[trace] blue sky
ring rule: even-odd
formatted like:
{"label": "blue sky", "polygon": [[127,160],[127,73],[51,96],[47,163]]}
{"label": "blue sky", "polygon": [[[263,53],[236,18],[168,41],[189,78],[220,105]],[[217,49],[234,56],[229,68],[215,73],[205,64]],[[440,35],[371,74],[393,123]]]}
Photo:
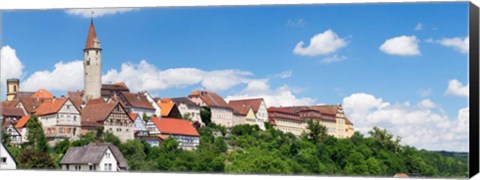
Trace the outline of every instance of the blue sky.
{"label": "blue sky", "polygon": [[[194,68],[207,72],[227,70],[237,70],[229,81],[240,81],[228,87],[214,88],[223,97],[248,97],[252,95],[246,87],[253,81],[261,81],[268,85],[268,94],[277,98],[276,105],[284,99],[279,92],[290,92],[299,103],[318,104],[329,104],[346,103],[346,97],[361,93],[370,95],[392,105],[410,103],[406,111],[411,112],[416,110],[415,104],[427,99],[436,105],[428,110],[440,115],[445,115],[449,122],[455,122],[459,110],[468,106],[468,96],[446,92],[450,81],[454,79],[466,86],[468,82],[468,54],[457,49],[458,44],[448,45],[447,41],[468,36],[468,2],[452,3],[359,4],[341,5],[252,6],[222,7],[148,8],[94,17],[95,28],[103,48],[103,73],[106,74],[114,68],[116,72],[103,79],[116,80],[134,75],[118,75],[128,73],[120,70],[122,65],[134,67],[144,59],[148,67],[155,67],[152,72],[180,68]],[[15,50],[15,55],[24,67],[21,74],[16,73],[22,81],[37,85],[24,85],[28,87],[38,87],[43,81],[26,80],[32,77],[55,72],[54,65],[62,61],[66,64],[82,58],[90,19],[61,10],[40,11],[3,11],[2,44]],[[302,55],[293,51],[296,45],[303,40],[303,47],[309,46],[311,38],[330,29],[344,44],[331,52],[315,55]],[[163,97],[185,96],[191,91],[206,85],[201,83],[187,83],[169,86],[142,84],[132,89],[146,89],[153,94]],[[378,48],[388,40],[400,36],[415,37],[418,51],[417,55],[396,55],[387,53]],[[59,95],[69,90],[81,89],[83,81],[72,80],[73,86],[58,81],[59,85],[49,89],[50,84],[41,86]],[[336,57],[341,61],[327,63],[321,60]],[[381,108],[375,107],[367,113],[373,114]],[[360,112],[353,105],[350,113]],[[131,78],[127,85],[137,86]],[[215,79],[220,83],[226,81]]]}

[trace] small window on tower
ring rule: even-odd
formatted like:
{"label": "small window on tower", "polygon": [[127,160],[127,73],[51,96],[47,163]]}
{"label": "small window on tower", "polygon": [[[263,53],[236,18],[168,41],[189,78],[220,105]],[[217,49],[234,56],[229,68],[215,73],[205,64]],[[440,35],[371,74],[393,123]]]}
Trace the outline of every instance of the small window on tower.
{"label": "small window on tower", "polygon": [[98,54],[98,49],[96,52],[97,56]]}
{"label": "small window on tower", "polygon": [[87,60],[86,65],[90,65],[90,60]]}

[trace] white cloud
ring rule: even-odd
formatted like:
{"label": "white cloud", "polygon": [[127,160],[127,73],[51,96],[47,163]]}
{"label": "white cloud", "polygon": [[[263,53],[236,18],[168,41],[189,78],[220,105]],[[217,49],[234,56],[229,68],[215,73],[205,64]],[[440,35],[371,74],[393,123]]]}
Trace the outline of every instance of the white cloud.
{"label": "white cloud", "polygon": [[392,104],[370,94],[362,93],[356,93],[344,98],[343,105],[345,112],[354,124],[355,129],[366,135],[374,126],[386,129],[390,132],[402,138],[402,144],[433,150],[468,151],[468,115],[469,117],[468,107],[460,109],[456,118],[450,120],[447,116],[433,112],[432,108],[436,107],[435,103],[430,100],[424,100],[416,104],[424,107],[410,106],[410,103],[394,103]]}
{"label": "white cloud", "polygon": [[[65,11],[67,14],[80,16],[84,18],[89,18],[93,16],[94,17],[99,17],[109,15],[119,14],[131,11],[138,10],[138,8],[103,8],[101,9],[70,9]],[[93,11],[93,15],[92,13]]]}
{"label": "white cloud", "polygon": [[419,40],[415,37],[417,36],[398,36],[400,37],[396,37],[389,39],[387,39],[379,48],[381,51],[387,54],[393,55],[406,56],[411,56],[420,55],[419,45],[418,47]]}
{"label": "white cloud", "polygon": [[450,47],[462,53],[466,53],[465,54],[469,52],[469,37],[462,38],[460,37],[456,37],[454,38],[445,38],[437,41],[437,43],[447,47]]}
{"label": "white cloud", "polygon": [[425,99],[421,101],[417,104],[418,107],[423,108],[429,109],[437,107],[436,106],[436,104],[429,99]]}
{"label": "white cloud", "polygon": [[339,56],[335,54],[334,56],[330,57],[323,58],[320,62],[323,63],[328,63],[339,62],[344,60],[348,58],[345,56]]}
{"label": "white cloud", "polygon": [[457,79],[453,79],[448,82],[448,87],[445,93],[445,95],[451,95],[467,97],[469,96],[469,85],[464,85],[459,81]]}
{"label": "white cloud", "polygon": [[415,27],[414,29],[415,31],[419,31],[423,29],[423,24],[420,22],[418,22]]}
{"label": "white cloud", "polygon": [[53,70],[47,70],[39,71],[35,72],[27,78],[22,82],[22,90],[27,91],[35,91],[41,88],[49,90],[74,90],[83,89],[83,61],[79,60],[68,62],[64,62],[62,61],[55,64]]}
{"label": "white cloud", "polygon": [[216,91],[223,91],[239,84],[244,84],[250,81],[247,77],[253,75],[250,72],[230,69],[224,70],[205,71],[197,68],[175,68],[163,70],[158,69],[155,65],[151,64],[144,60],[141,60],[139,64],[123,63],[120,70],[112,69],[107,72],[102,78],[105,83],[123,81],[134,91],[145,90],[150,91],[161,90],[176,87],[184,87],[192,85],[199,84],[207,90]]}
{"label": "white cloud", "polygon": [[426,89],[420,89],[419,92],[420,96],[425,98],[426,97],[430,96],[432,91],[432,89],[430,88]]}
{"label": "white cloud", "polygon": [[292,76],[293,72],[292,70],[287,70],[289,71],[285,71],[278,74],[276,74],[272,77],[279,78],[288,78]]}
{"label": "white cloud", "polygon": [[[0,83],[0,87],[2,91],[6,89],[6,80],[12,78],[16,78],[20,79],[22,77],[23,73],[24,66],[18,57],[17,58],[16,50],[7,45],[8,46],[3,46],[0,50],[0,78],[1,76]],[[2,98],[4,97],[3,95]]]}
{"label": "white cloud", "polygon": [[303,19],[299,19],[295,20],[289,19],[287,22],[287,26],[294,27],[304,27],[305,25],[305,21]]}
{"label": "white cloud", "polygon": [[282,106],[303,105],[311,105],[315,104],[315,99],[304,97],[300,98],[296,96],[291,88],[286,85],[279,87],[275,89],[271,89],[268,83],[268,80],[253,80],[247,84],[246,88],[245,88],[239,93],[228,96],[224,99],[228,100],[226,101],[238,99],[253,98],[264,98],[265,102],[267,106]]}
{"label": "white cloud", "polygon": [[298,55],[305,56],[314,56],[328,54],[333,53],[335,52],[341,48],[345,47],[348,43],[345,39],[340,38],[335,32],[330,29],[329,29],[325,31],[325,32],[317,34],[313,37],[310,40],[310,44],[306,47],[304,47],[304,41],[300,41],[295,47],[293,51],[293,53]]}

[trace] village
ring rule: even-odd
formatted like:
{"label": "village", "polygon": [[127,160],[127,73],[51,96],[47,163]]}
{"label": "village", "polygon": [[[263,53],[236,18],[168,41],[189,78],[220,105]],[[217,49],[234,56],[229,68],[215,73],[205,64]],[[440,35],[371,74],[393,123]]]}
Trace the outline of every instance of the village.
{"label": "village", "polygon": [[[0,130],[9,135],[9,146],[20,146],[28,142],[28,130],[27,125],[33,118],[37,118],[41,125],[49,146],[53,146],[57,143],[66,139],[73,141],[90,132],[96,132],[99,128],[118,137],[122,143],[131,140],[140,140],[146,142],[152,146],[158,146],[169,139],[173,139],[179,143],[179,147],[185,150],[194,150],[200,143],[200,135],[197,129],[211,123],[230,129],[235,126],[244,124],[255,125],[261,130],[265,130],[266,123],[278,130],[298,136],[307,131],[307,124],[310,119],[324,126],[328,135],[338,138],[348,138],[354,135],[353,123],[345,115],[341,104],[330,105],[296,106],[271,106],[261,97],[246,99],[226,100],[215,92],[203,90],[195,90],[188,94],[178,97],[154,97],[148,91],[131,92],[126,83],[122,82],[102,84],[102,74],[101,70],[102,62],[102,49],[99,39],[96,34],[92,18],[88,32],[86,44],[84,50],[84,90],[69,91],[58,98],[46,89],[40,89],[32,92],[22,91],[20,79],[8,79],[6,83],[7,87],[6,100],[1,103],[2,125]],[[84,146],[76,147],[70,147],[60,162],[61,170],[80,171],[128,171],[128,165],[118,147],[109,143],[95,142]],[[0,169],[16,169],[16,163],[2,143],[0,149],[1,158]],[[210,119],[206,119],[202,116],[202,112],[210,113]]]}

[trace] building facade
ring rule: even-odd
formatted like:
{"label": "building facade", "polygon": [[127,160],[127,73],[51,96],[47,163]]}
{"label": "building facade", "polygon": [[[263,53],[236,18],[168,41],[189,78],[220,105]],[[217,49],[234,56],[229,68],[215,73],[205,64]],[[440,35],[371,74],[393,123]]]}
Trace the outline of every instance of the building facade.
{"label": "building facade", "polygon": [[203,122],[201,121],[200,112],[200,106],[199,106],[187,98],[183,97],[179,97],[181,98],[173,98],[171,99],[177,106],[179,110],[183,117],[188,116],[192,119],[193,122]]}
{"label": "building facade", "polygon": [[3,144],[4,143],[0,143],[0,170],[10,170],[18,168],[16,162],[13,157],[7,149]]}
{"label": "building facade", "polygon": [[213,92],[205,91],[193,91],[188,97],[191,101],[202,107],[210,107],[211,113],[211,121],[218,125],[224,126],[228,128],[232,127],[234,125],[233,118],[233,111],[231,107],[226,103],[224,99],[217,94]]}

